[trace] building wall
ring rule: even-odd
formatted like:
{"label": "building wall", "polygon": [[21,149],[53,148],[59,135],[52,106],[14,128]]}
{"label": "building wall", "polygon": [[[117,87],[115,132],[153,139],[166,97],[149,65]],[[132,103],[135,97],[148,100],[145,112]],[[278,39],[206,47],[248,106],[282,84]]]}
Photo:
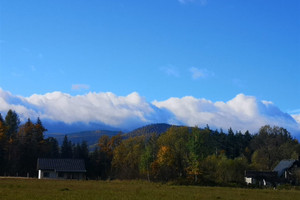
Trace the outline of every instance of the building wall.
{"label": "building wall", "polygon": [[69,172],[65,172],[62,174],[58,174],[59,179],[60,178],[67,179],[72,179],[81,180],[85,179],[85,173],[79,173]]}
{"label": "building wall", "polygon": [[253,178],[249,177],[245,177],[245,182],[248,184],[254,184],[254,182]]}
{"label": "building wall", "polygon": [[59,172],[43,170],[38,170],[38,179],[70,179],[83,180],[87,177],[85,177],[85,173],[67,172]]}
{"label": "building wall", "polygon": [[46,179],[48,178],[53,179],[57,178],[57,173],[53,171],[42,170],[38,170],[38,179]]}

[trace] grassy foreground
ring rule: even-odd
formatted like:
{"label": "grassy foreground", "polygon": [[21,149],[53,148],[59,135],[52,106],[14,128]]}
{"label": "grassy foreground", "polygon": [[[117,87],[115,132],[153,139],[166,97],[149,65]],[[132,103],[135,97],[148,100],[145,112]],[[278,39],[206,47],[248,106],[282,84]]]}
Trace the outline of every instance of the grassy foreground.
{"label": "grassy foreground", "polygon": [[0,200],[28,200],[32,199],[67,200],[93,200],[95,199],[100,200],[117,199],[115,200],[130,199],[147,199],[151,200],[164,199],[178,199],[182,200],[189,199],[198,199],[213,200],[217,199],[240,200],[246,200],[253,199],[257,200],[272,199],[285,200],[289,199],[294,200],[300,199],[300,191],[296,190],[283,190],[261,189],[245,189],[237,188],[215,187],[185,186],[178,186],[156,183],[150,183],[143,181],[84,181],[48,180],[26,179],[8,179],[2,178],[0,181]]}

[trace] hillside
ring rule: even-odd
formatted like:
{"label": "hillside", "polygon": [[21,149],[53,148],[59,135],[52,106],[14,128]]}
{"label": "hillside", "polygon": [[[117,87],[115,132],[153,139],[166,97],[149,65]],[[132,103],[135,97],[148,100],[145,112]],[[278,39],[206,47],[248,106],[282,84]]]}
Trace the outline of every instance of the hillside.
{"label": "hillside", "polygon": [[119,133],[119,131],[100,130],[96,130],[92,131],[85,131],[77,132],[66,134],[51,133],[45,134],[45,137],[53,137],[57,139],[60,146],[62,143],[65,135],[67,135],[68,139],[72,141],[72,142],[76,144],[78,143],[82,143],[80,142],[85,141],[87,142],[89,147],[92,148],[97,144],[99,139],[102,135],[106,135],[111,136],[115,135]]}
{"label": "hillside", "polygon": [[160,123],[156,124],[152,124],[141,127],[134,130],[124,135],[126,137],[134,137],[142,135],[150,136],[150,134],[155,133],[159,135],[162,133],[166,132],[172,125],[163,123]]}
{"label": "hillside", "polygon": [[[94,149],[95,146],[98,142],[99,138],[103,135],[113,136],[119,133],[120,133],[120,131],[100,130],[95,130],[93,131],[85,131],[75,132],[67,134],[59,133],[47,133],[46,132],[45,137],[53,137],[57,139],[60,146],[62,143],[65,135],[67,135],[69,140],[76,144],[85,141],[87,142],[90,149]],[[166,132],[172,125],[163,123],[159,123],[157,124],[152,124],[141,127],[134,130],[130,132],[123,134],[125,138],[138,136],[143,135],[149,136],[153,133],[155,133],[159,135],[162,133]]]}

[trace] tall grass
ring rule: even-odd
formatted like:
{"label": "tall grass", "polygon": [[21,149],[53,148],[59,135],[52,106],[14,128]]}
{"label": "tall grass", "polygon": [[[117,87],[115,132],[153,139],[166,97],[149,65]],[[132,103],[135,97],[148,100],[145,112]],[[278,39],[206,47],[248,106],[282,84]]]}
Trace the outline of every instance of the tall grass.
{"label": "tall grass", "polygon": [[254,199],[257,200],[268,200],[272,199],[285,200],[289,199],[294,200],[300,199],[300,191],[296,190],[283,190],[261,189],[246,189],[236,188],[214,187],[186,186],[179,186],[157,183],[151,183],[143,181],[82,181],[60,180],[48,180],[26,179],[0,179],[0,200],[31,200],[29,199],[58,200],[105,200],[114,199],[118,200],[135,199],[147,199],[151,200],[164,199],[180,200],[191,199],[198,199],[213,200],[217,199],[244,200]]}

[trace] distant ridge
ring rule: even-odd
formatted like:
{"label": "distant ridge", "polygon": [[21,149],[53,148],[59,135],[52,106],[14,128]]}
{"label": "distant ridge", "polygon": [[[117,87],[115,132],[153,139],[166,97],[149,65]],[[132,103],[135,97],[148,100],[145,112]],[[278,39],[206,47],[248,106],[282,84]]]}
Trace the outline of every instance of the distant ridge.
{"label": "distant ridge", "polygon": [[[81,141],[86,141],[90,149],[91,150],[92,150],[96,147],[100,137],[104,135],[113,136],[119,134],[117,133],[122,133],[121,131],[101,130],[95,130],[91,131],[82,131],[70,133],[64,134],[66,133],[45,133],[45,137],[52,137],[56,138],[59,144],[61,146],[65,135],[67,135],[68,139],[69,140],[73,142],[74,144],[81,143],[83,142]],[[152,124],[141,127],[134,130],[130,132],[122,134],[124,138],[134,137],[144,135],[148,137],[153,133],[159,135],[167,131],[172,125],[164,123],[158,123],[156,124]]]}
{"label": "distant ridge", "polygon": [[52,137],[56,138],[60,146],[62,143],[65,135],[67,135],[69,141],[70,140],[75,144],[83,142],[81,141],[86,141],[89,147],[92,148],[98,143],[99,138],[103,135],[113,136],[121,132],[119,131],[100,130],[96,130],[92,131],[84,131],[71,133],[67,134],[57,133],[46,133],[45,136],[48,137]]}
{"label": "distant ridge", "polygon": [[172,125],[164,123],[159,123],[155,124],[152,124],[141,127],[134,130],[124,135],[126,137],[134,137],[143,135],[147,136],[150,136],[150,134],[155,133],[159,135],[167,131]]}

